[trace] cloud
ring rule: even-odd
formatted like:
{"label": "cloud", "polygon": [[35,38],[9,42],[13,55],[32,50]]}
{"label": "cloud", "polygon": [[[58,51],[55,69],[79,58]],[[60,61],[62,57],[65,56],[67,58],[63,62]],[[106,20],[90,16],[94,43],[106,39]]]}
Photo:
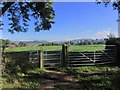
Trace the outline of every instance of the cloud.
{"label": "cloud", "polygon": [[86,33],[90,33],[92,31],[90,30],[86,30]]}
{"label": "cloud", "polygon": [[115,36],[116,37],[118,37],[118,35],[117,31],[113,31],[112,29],[107,29],[105,30],[96,32],[96,37],[99,38],[107,38],[109,34],[110,35],[111,34]]}

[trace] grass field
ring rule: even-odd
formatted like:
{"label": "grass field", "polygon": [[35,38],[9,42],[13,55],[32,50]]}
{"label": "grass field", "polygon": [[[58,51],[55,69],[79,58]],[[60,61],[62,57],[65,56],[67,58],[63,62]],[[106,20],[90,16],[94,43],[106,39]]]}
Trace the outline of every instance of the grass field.
{"label": "grass field", "polygon": [[[33,46],[29,47],[31,46],[25,46],[27,47],[22,47],[8,48],[4,51],[7,52],[18,52],[23,51],[36,50],[41,50],[39,49],[48,50],[52,50],[57,51],[58,50],[62,50],[62,46]],[[73,45],[69,46],[69,50],[72,51],[95,51],[104,50],[105,46],[103,45],[80,45],[72,46]]]}
{"label": "grass field", "polygon": [[105,45],[78,45],[74,46],[70,46],[69,49],[71,51],[78,51],[85,52],[83,51],[88,52],[95,51],[104,50],[105,49]]}
{"label": "grass field", "polygon": [[[117,66],[83,66],[75,68],[61,68],[55,71],[47,71],[41,70],[37,68],[34,68],[26,70],[25,67],[29,67],[30,64],[27,64],[27,65],[23,63],[19,65],[13,62],[8,64],[11,67],[6,68],[6,72],[3,73],[3,77],[1,78],[0,79],[2,81],[3,85],[3,90],[5,89],[10,90],[10,89],[19,90],[47,90],[43,88],[49,87],[53,87],[53,89],[46,89],[49,90],[120,90],[120,68]],[[30,47],[26,46],[28,47],[24,47],[8,48],[7,47],[6,52],[16,52],[34,50],[41,50],[39,49],[48,50],[54,50],[54,51],[58,50],[62,50],[62,46],[36,46]],[[102,45],[79,45],[77,46],[69,46],[69,51],[84,51],[88,52],[95,51],[104,50],[106,46]],[[26,71],[26,72],[23,71],[27,70]],[[22,67],[19,66],[21,65]]]}

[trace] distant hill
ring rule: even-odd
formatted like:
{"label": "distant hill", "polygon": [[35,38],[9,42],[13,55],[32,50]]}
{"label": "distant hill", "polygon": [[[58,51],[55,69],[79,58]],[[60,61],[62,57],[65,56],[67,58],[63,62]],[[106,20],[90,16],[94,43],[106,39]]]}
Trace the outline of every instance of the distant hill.
{"label": "distant hill", "polygon": [[45,40],[41,40],[39,41],[24,41],[25,43],[30,44],[46,44],[50,42]]}
{"label": "distant hill", "polygon": [[82,43],[87,44],[104,44],[105,42],[105,40],[103,39],[73,39],[75,40],[71,40],[70,42],[75,43],[79,43],[84,44]]}
{"label": "distant hill", "polygon": [[64,43],[77,44],[81,44],[79,43],[84,44],[104,44],[105,42],[105,40],[103,39],[93,39],[87,38],[85,39],[78,39],[68,40],[54,41],[40,40],[26,41],[18,41],[15,43],[23,42],[27,44],[28,45],[36,45],[45,44],[58,45],[63,45]]}

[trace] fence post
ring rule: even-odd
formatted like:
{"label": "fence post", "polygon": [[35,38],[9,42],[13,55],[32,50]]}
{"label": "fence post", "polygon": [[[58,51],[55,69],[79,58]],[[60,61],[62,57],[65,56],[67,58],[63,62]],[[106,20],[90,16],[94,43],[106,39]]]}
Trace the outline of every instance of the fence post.
{"label": "fence post", "polygon": [[116,45],[116,54],[115,52],[116,55],[115,56],[117,61],[116,62],[119,67],[120,63],[120,44],[118,42]]}
{"label": "fence post", "polygon": [[69,53],[68,49],[68,45],[64,44],[62,47],[62,58],[61,63],[62,65],[60,66],[64,67],[68,67],[68,53]]}
{"label": "fence post", "polygon": [[117,60],[118,54],[117,56],[118,51],[117,50],[118,48],[117,43],[114,48],[114,53],[115,57],[114,55],[115,63],[117,63],[118,59]]}
{"label": "fence post", "polygon": [[94,52],[94,64],[96,59],[95,52],[94,50]]}
{"label": "fence post", "polygon": [[43,69],[43,51],[44,50],[40,49],[40,53],[39,62],[38,61],[39,65],[39,68],[42,69]]}

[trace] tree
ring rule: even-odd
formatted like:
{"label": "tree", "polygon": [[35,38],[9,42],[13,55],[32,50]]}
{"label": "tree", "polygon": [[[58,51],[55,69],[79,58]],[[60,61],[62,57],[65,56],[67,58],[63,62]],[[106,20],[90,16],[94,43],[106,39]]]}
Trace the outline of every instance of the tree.
{"label": "tree", "polygon": [[[120,14],[120,0],[116,0],[112,3],[114,10],[117,10]],[[105,7],[107,7],[111,0],[97,0],[97,4],[99,4],[103,2],[105,5]]]}
{"label": "tree", "polygon": [[2,52],[4,55],[4,51],[7,46],[8,48],[9,43],[10,45],[10,40],[5,40],[1,39],[0,41],[0,45],[2,48]]}
{"label": "tree", "polygon": [[115,39],[115,35],[111,33],[108,35],[107,34],[108,39]]}
{"label": "tree", "polygon": [[52,25],[54,22],[53,20],[55,16],[55,14],[52,6],[53,2],[4,2],[0,4],[2,7],[2,12],[1,10],[0,12],[1,12],[0,15],[1,16],[7,15],[7,16],[9,20],[9,24],[10,28],[9,27],[9,32],[13,33],[16,32],[26,32],[28,29],[30,18],[31,17],[33,17],[35,21],[34,22],[35,27],[35,31],[45,30],[49,30],[52,26]]}
{"label": "tree", "polygon": [[22,47],[26,46],[26,43],[22,42],[19,42],[19,46]]}
{"label": "tree", "polygon": [[[0,16],[4,16],[6,14],[9,20],[10,20],[9,23],[10,29],[9,27],[9,32],[13,33],[16,32],[25,32],[28,30],[29,22],[27,21],[30,21],[30,17],[33,17],[35,19],[34,23],[35,27],[35,31],[45,30],[49,30],[52,26],[52,25],[54,22],[53,20],[55,16],[55,13],[52,6],[53,2],[4,2],[0,4],[0,5],[2,9],[1,11],[0,9]],[[113,5],[114,9],[119,11],[120,13],[120,1],[118,0],[117,0],[113,2]],[[102,1],[105,5],[106,7],[110,2],[110,0],[97,0],[98,2],[96,3],[101,3]],[[2,24],[0,20],[0,22],[0,27]]]}

